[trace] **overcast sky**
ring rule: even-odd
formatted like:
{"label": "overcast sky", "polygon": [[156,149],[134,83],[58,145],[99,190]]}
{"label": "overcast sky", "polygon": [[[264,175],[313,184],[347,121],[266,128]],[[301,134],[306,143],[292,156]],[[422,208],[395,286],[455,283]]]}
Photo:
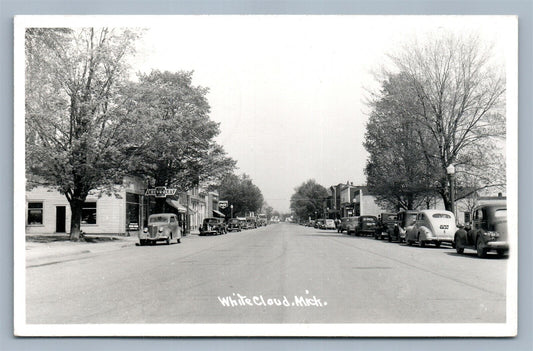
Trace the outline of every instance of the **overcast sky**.
{"label": "overcast sky", "polygon": [[349,16],[179,16],[146,21],[138,19],[133,23],[149,28],[138,46],[138,53],[134,63],[136,71],[147,72],[153,69],[174,71],[194,69],[193,84],[210,88],[208,98],[211,108],[211,118],[221,124],[221,133],[217,139],[231,157],[237,160],[238,174],[247,173],[261,190],[268,204],[280,211],[288,211],[290,197],[296,187],[310,178],[326,187],[348,181],[361,185],[365,183],[364,169],[367,154],[362,144],[364,136],[368,110],[365,102],[369,91],[378,87],[374,73],[386,62],[386,54],[394,52],[407,41],[443,30],[480,33],[483,39],[495,43],[495,52],[500,54],[508,33],[502,26],[511,24],[505,17]]}

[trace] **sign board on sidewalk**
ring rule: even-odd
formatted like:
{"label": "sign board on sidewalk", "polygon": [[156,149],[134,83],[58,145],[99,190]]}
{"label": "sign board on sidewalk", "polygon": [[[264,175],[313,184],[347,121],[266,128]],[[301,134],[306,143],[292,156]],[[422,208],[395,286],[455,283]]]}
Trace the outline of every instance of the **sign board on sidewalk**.
{"label": "sign board on sidewalk", "polygon": [[224,209],[228,207],[228,201],[219,201],[218,205],[220,209]]}

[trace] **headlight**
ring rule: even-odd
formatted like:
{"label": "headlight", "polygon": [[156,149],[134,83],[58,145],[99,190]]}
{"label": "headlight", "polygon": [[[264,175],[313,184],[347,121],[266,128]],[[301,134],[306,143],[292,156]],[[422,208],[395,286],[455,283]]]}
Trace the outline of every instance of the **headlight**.
{"label": "headlight", "polygon": [[145,227],[143,230],[144,233],[147,233],[148,232],[148,228]]}
{"label": "headlight", "polygon": [[160,234],[162,231],[163,233],[163,228],[161,227],[160,226],[158,230]]}
{"label": "headlight", "polygon": [[483,232],[483,235],[486,237],[493,238],[497,238],[499,237],[499,233],[491,231],[486,231],[488,232]]}

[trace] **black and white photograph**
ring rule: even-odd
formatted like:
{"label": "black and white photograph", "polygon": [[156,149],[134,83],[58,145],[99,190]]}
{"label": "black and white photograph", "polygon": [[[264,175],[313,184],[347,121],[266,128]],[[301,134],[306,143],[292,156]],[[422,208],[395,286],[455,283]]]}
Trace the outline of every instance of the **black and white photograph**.
{"label": "black and white photograph", "polygon": [[14,18],[14,331],[16,336],[89,336],[458,337],[510,337],[518,335],[518,18],[514,16],[366,15],[248,15],[66,16],[22,15]]}

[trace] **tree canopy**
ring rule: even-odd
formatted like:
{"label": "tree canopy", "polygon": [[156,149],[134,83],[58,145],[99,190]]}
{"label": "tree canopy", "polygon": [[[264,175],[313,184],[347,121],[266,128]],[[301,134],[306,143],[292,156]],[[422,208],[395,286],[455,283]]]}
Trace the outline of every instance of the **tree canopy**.
{"label": "tree canopy", "polygon": [[324,201],[329,195],[327,189],[321,185],[317,183],[314,179],[310,179],[299,186],[295,188],[295,193],[291,196],[290,205],[291,209],[299,219],[307,219],[310,217],[315,218],[317,212],[322,213],[323,209]]}
{"label": "tree canopy", "polygon": [[128,143],[131,150],[128,158],[130,173],[143,177],[150,185],[159,186],[176,187],[181,190],[186,190],[203,183],[219,179],[233,171],[236,162],[227,156],[223,149],[214,139],[220,133],[219,124],[209,118],[210,108],[206,96],[208,89],[192,85],[192,72],[169,72],[153,71],[149,74],[141,75],[138,82],[130,85],[127,90],[130,108],[135,120],[133,137]]}
{"label": "tree canopy", "polygon": [[233,213],[234,217],[239,216],[245,216],[250,212],[257,212],[262,208],[264,200],[263,196],[259,188],[255,185],[250,177],[245,174],[239,176],[234,174],[227,174],[216,187],[218,190],[220,200],[228,201],[228,207],[222,211],[229,217],[230,211],[230,206],[233,205]]}
{"label": "tree canopy", "polygon": [[[410,207],[411,200],[406,203],[404,197],[420,198],[432,192],[440,195],[447,209],[451,208],[450,196],[446,169],[452,163],[456,168],[458,182],[467,181],[472,191],[498,186],[505,186],[502,158],[497,154],[497,142],[505,137],[505,80],[502,73],[491,61],[491,50],[481,46],[477,36],[461,36],[445,33],[422,42],[408,44],[398,53],[390,56],[395,66],[395,71],[385,71],[385,78],[382,82],[382,91],[372,101],[372,111],[367,130],[367,139],[365,145],[370,154],[366,170],[369,184],[376,193],[402,207]],[[400,186],[392,195],[387,189],[394,188],[394,183]],[[411,153],[413,162],[406,158],[406,151]]]}

